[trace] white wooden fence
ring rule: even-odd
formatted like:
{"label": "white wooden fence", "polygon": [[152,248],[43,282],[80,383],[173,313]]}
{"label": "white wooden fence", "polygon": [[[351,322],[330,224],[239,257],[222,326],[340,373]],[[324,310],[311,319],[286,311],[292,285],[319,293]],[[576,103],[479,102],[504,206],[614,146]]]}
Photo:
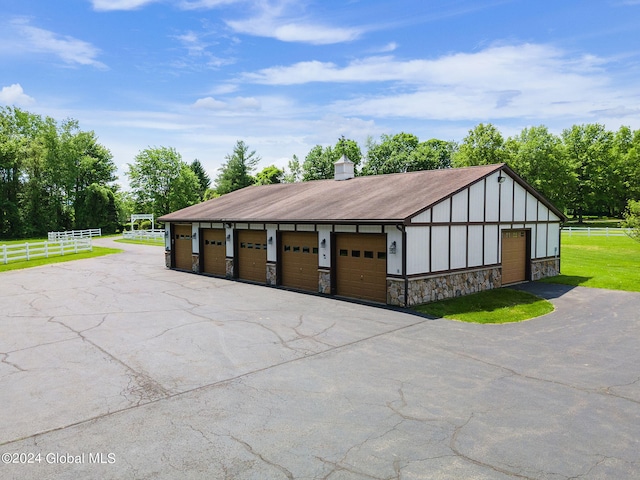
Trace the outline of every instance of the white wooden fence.
{"label": "white wooden fence", "polygon": [[10,262],[28,260],[39,258],[47,258],[55,256],[62,256],[85,251],[92,251],[92,242],[91,238],[72,238],[74,239],[61,240],[53,242],[48,241],[19,244],[0,245],[0,259],[4,265]]}
{"label": "white wooden fence", "polygon": [[97,236],[101,236],[101,227],[96,229],[76,230],[60,232],[48,232],[48,241],[51,242],[60,240],[64,239],[83,238],[91,238]]}
{"label": "white wooden fence", "polygon": [[122,232],[124,239],[139,240],[163,240],[165,235],[165,229],[154,229],[152,230],[136,230],[128,231],[126,230]]}
{"label": "white wooden fence", "polygon": [[566,226],[561,230],[571,236],[586,236],[588,237],[595,236],[618,237],[627,235],[627,229],[620,228],[606,227],[578,227]]}

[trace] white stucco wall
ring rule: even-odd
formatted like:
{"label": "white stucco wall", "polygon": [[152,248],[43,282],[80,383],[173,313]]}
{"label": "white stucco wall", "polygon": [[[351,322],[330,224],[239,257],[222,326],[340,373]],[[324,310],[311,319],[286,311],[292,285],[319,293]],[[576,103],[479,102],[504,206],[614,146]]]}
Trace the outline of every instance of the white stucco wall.
{"label": "white stucco wall", "polygon": [[[531,259],[543,258],[556,255],[559,249],[559,223],[537,223],[542,222],[560,222],[559,217],[552,213],[550,209],[505,172],[501,173],[505,180],[501,183],[497,182],[501,172],[497,172],[416,215],[410,221],[417,226],[407,226],[407,273],[411,275],[441,271],[492,265],[500,262],[501,236],[500,231],[504,229],[529,229],[531,233]],[[449,224],[445,228],[437,224]]]}

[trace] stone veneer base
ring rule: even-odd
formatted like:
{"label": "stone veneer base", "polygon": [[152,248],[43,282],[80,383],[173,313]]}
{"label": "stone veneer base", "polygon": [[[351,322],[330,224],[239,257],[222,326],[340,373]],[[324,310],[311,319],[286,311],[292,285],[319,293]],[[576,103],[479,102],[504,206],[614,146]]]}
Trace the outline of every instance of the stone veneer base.
{"label": "stone veneer base", "polygon": [[277,284],[277,271],[276,264],[268,263],[266,266],[266,284],[272,286],[278,285]]}
{"label": "stone veneer base", "polygon": [[[475,293],[501,287],[501,267],[490,267],[492,268],[477,269],[440,275],[433,275],[408,279],[408,291],[403,294],[404,286],[404,280],[387,279],[388,293],[388,304],[402,306],[412,306]],[[406,305],[402,302],[406,296]]]}
{"label": "stone veneer base", "polygon": [[226,258],[225,261],[225,269],[226,267],[225,274],[226,278],[230,278],[228,279],[234,278],[234,262],[233,258]]}
{"label": "stone veneer base", "polygon": [[331,294],[331,276],[330,271],[322,270],[318,270],[318,293],[327,294]]}
{"label": "stone veneer base", "polygon": [[543,278],[555,276],[560,274],[560,263],[559,258],[550,258],[552,259],[532,260],[531,263],[531,281],[539,280]]}

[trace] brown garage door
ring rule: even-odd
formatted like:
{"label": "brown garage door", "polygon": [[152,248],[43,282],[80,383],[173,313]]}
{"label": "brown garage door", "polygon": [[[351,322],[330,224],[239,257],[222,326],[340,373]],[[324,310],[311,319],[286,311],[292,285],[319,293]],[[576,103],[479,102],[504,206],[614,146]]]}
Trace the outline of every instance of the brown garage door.
{"label": "brown garage door", "polygon": [[364,299],[386,303],[386,236],[382,234],[337,234],[336,239],[336,274],[337,294],[349,297]]}
{"label": "brown garage door", "polygon": [[192,229],[191,225],[175,225],[173,230],[174,234],[174,241],[173,243],[175,268],[192,271]]}
{"label": "brown garage door", "polygon": [[225,229],[203,229],[201,234],[202,238],[201,257],[203,272],[218,275],[224,276],[226,272],[226,252]]}
{"label": "brown garage door", "polygon": [[238,233],[238,277],[242,279],[254,281],[262,283],[266,283],[266,268],[267,252],[266,231],[239,230]]}
{"label": "brown garage door", "polygon": [[282,285],[299,289],[316,292],[318,291],[318,234],[315,232],[283,232],[281,237],[280,256],[280,260],[282,268]]}
{"label": "brown garage door", "polygon": [[523,281],[526,279],[526,231],[522,230],[507,230],[502,232],[502,285]]}

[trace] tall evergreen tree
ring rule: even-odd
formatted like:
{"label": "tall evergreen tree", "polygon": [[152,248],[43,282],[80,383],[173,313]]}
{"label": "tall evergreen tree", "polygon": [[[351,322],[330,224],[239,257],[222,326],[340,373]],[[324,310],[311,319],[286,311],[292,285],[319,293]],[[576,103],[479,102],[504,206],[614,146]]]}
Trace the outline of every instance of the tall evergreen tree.
{"label": "tall evergreen tree", "polygon": [[205,200],[205,195],[206,191],[210,188],[211,184],[211,180],[201,163],[198,159],[195,159],[189,166],[199,180],[200,187],[199,192],[199,196],[201,201]]}
{"label": "tall evergreen tree", "polygon": [[226,161],[219,170],[220,172],[216,180],[216,192],[221,195],[249,186],[255,183],[252,173],[261,159],[254,151],[249,151],[249,147],[242,141],[238,140],[233,150],[233,153],[225,156]]}

